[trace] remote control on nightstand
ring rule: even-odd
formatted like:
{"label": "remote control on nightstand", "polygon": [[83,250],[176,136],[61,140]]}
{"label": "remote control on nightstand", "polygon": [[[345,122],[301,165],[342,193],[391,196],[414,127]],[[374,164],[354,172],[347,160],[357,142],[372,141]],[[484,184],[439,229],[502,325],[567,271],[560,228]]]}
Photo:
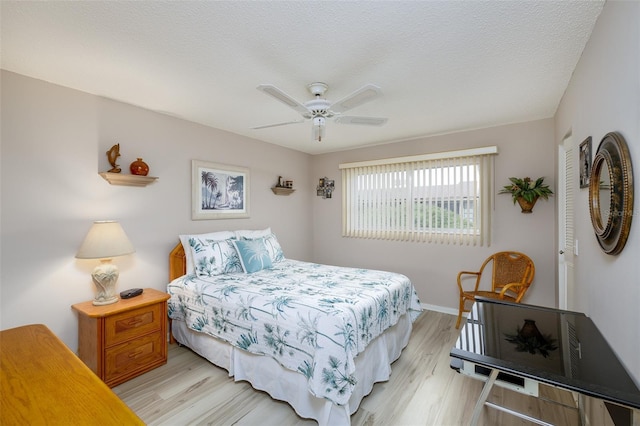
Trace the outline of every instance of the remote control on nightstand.
{"label": "remote control on nightstand", "polygon": [[140,295],[144,291],[140,288],[133,288],[121,292],[119,296],[123,299],[127,299]]}

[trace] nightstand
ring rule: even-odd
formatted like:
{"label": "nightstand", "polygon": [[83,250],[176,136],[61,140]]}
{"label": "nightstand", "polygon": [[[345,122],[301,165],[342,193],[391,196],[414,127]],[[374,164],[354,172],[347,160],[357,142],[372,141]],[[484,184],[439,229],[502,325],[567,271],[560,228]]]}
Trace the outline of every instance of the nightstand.
{"label": "nightstand", "polygon": [[72,308],[79,313],[78,354],[81,360],[109,386],[113,387],[166,363],[167,359],[167,301],[170,295],[150,288],[146,288],[141,295],[128,299],[122,299],[110,305],[96,306],[90,301],[72,305]]}

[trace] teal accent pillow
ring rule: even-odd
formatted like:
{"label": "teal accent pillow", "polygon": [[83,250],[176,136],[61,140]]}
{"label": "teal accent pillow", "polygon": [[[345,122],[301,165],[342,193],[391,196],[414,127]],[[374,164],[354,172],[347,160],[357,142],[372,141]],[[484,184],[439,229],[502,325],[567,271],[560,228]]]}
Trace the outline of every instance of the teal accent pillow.
{"label": "teal accent pillow", "polygon": [[273,265],[285,259],[282,249],[275,235],[271,233],[260,237],[240,237],[241,240],[262,239],[268,252],[270,258]]}
{"label": "teal accent pillow", "polygon": [[243,269],[245,273],[253,273],[265,269],[270,269],[272,266],[272,261],[266,246],[264,238],[255,238],[257,239],[243,240],[231,240],[236,249]]}

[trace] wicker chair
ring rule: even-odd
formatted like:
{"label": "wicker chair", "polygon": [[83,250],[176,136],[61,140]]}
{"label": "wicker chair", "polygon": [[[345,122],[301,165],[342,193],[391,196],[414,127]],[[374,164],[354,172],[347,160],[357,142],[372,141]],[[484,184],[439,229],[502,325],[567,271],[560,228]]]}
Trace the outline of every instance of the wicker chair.
{"label": "wicker chair", "polygon": [[[529,257],[522,253],[510,251],[496,253],[486,259],[478,272],[462,271],[457,275],[457,283],[460,291],[459,312],[456,325],[458,329],[464,312],[469,312],[469,309],[465,309],[465,303],[469,301],[473,302],[476,296],[498,299],[519,303],[522,299],[532,282],[535,274],[535,267],[533,262]],[[492,262],[492,290],[479,290],[483,271]],[[476,276],[474,290],[465,291],[462,282],[465,275]]]}

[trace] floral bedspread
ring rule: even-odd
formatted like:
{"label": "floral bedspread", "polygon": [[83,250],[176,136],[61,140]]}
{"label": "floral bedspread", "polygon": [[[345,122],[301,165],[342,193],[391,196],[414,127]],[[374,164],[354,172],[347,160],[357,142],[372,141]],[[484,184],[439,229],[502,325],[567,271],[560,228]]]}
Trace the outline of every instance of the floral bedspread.
{"label": "floral bedspread", "polygon": [[172,319],[184,320],[189,328],[222,339],[238,348],[257,354],[272,356],[284,367],[299,372],[307,377],[309,391],[317,397],[326,398],[339,405],[347,403],[355,383],[355,369],[354,358],[375,338],[398,321],[399,317],[408,313],[414,321],[421,312],[419,300],[412,284],[406,276],[390,272],[330,266],[285,259],[264,270],[251,274],[238,273],[226,274],[204,279],[191,275],[185,275],[168,284],[169,302],[169,315]]}

